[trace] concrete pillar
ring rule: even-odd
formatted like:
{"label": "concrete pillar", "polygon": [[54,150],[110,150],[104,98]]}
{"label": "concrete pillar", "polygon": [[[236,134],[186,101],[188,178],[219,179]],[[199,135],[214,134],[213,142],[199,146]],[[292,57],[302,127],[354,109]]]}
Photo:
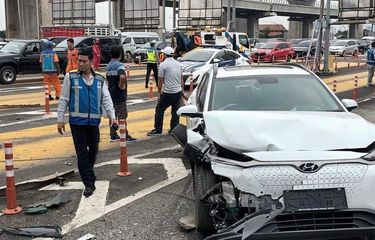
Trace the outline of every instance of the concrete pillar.
{"label": "concrete pillar", "polygon": [[305,20],[303,20],[302,25],[302,38],[311,38],[311,36],[313,28],[313,21],[309,19]]}
{"label": "concrete pillar", "polygon": [[38,10],[37,5],[37,1],[33,0],[21,0],[22,4],[22,8],[23,17],[22,15],[23,22],[21,22],[22,28],[20,29],[24,28],[25,39],[26,38],[38,38],[38,32],[39,30],[38,21],[37,17],[39,13],[37,12]]}
{"label": "concrete pillar", "polygon": [[349,24],[349,38],[357,39],[361,39],[363,36],[363,25],[361,24]]}
{"label": "concrete pillar", "polygon": [[259,18],[261,17],[254,15],[248,15],[247,20],[247,33],[249,38],[258,38],[259,36]]}
{"label": "concrete pillar", "polygon": [[5,6],[6,26],[6,34],[8,38],[16,38],[20,37],[20,31],[18,13],[18,8],[17,1],[13,0],[5,0]]}
{"label": "concrete pillar", "polygon": [[121,10],[121,1],[115,1],[117,2],[113,2],[113,7],[114,21],[113,21],[115,29],[116,28],[120,28],[121,26],[121,16],[120,18]]}
{"label": "concrete pillar", "polygon": [[303,33],[303,23],[300,21],[289,21],[289,38],[293,39],[302,38]]}

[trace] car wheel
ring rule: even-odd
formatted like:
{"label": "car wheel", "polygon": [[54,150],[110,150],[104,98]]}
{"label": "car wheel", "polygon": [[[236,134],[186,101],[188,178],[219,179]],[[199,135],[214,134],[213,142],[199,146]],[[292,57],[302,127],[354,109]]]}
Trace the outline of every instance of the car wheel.
{"label": "car wheel", "polygon": [[347,54],[346,53],[345,51],[339,56],[343,57]]}
{"label": "car wheel", "polygon": [[0,70],[0,83],[5,84],[11,84],[15,82],[17,74],[15,68],[11,66],[3,66]]}
{"label": "car wheel", "polygon": [[125,54],[125,58],[128,63],[130,63],[132,60],[132,56],[130,52],[126,52]]}
{"label": "car wheel", "polygon": [[211,188],[218,182],[216,177],[210,167],[204,164],[194,164],[194,183],[195,205],[195,217],[196,227],[198,231],[209,234],[214,232],[215,230],[213,223],[213,219],[210,213],[210,207],[212,206],[206,204],[201,201],[201,197],[205,194],[207,190]]}
{"label": "car wheel", "polygon": [[185,125],[179,124],[173,129],[172,128],[171,134],[179,144],[183,147],[186,145],[187,141],[187,130]]}
{"label": "car wheel", "polygon": [[354,51],[352,56],[357,56],[358,55],[358,51],[356,50]]}
{"label": "car wheel", "polygon": [[290,62],[292,58],[289,54],[287,57],[287,62]]}

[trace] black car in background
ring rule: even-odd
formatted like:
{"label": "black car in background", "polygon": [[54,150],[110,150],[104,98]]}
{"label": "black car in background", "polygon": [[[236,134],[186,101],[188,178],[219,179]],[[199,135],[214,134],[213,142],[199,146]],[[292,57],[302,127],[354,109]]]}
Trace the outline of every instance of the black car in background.
{"label": "black car in background", "polygon": [[5,84],[13,84],[16,80],[17,74],[24,74],[41,73],[41,67],[39,62],[40,54],[45,48],[45,43],[41,40],[14,40],[7,43],[0,51],[0,83]]}
{"label": "black car in background", "polygon": [[[294,58],[299,57],[303,57],[307,56],[310,47],[310,56],[314,56],[316,51],[317,44],[317,40],[315,39],[312,40],[308,40],[302,41],[295,45],[294,48]],[[321,54],[323,54],[324,50],[323,46],[321,49]]]}
{"label": "black car in background", "polygon": [[358,49],[361,54],[362,54],[366,53],[371,43],[371,41],[369,40],[357,40],[358,45]]}
{"label": "black car in background", "polygon": [[[101,50],[101,63],[107,63],[111,61],[110,52],[109,54],[111,47],[118,45],[116,46],[121,46],[121,50],[122,49],[120,37],[114,36],[86,36],[84,37],[75,37],[73,38],[74,42],[74,47],[78,49],[80,49],[84,47],[92,47],[95,39],[98,37]],[[66,39],[56,46],[54,49],[58,55],[60,63],[63,71],[66,67],[67,51],[68,50],[67,45],[67,39]]]}

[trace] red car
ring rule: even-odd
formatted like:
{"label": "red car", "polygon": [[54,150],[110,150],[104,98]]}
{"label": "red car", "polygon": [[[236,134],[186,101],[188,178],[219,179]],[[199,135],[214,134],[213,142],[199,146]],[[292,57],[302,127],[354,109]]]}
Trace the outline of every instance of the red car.
{"label": "red car", "polygon": [[291,43],[287,42],[267,42],[258,48],[253,52],[252,57],[253,62],[257,62],[259,58],[260,62],[274,62],[278,60],[286,60],[289,62],[294,54],[294,51],[291,45]]}

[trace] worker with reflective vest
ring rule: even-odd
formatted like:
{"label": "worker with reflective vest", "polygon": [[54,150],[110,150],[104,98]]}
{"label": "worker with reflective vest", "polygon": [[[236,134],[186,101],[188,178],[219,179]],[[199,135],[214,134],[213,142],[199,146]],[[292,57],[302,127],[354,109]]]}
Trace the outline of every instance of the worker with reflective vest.
{"label": "worker with reflective vest", "polygon": [[150,48],[147,49],[147,70],[145,84],[145,88],[148,88],[148,86],[151,70],[153,71],[154,76],[156,84],[157,87],[158,83],[158,60],[159,62],[157,51],[155,47],[155,41],[151,41],[150,44]]}
{"label": "worker with reflective vest", "polygon": [[98,151],[99,137],[100,136],[99,129],[103,107],[109,116],[111,125],[118,125],[117,121],[115,117],[115,113],[109,91],[103,76],[93,71],[91,67],[93,62],[93,54],[91,48],[83,48],[79,50],[78,59],[78,70],[73,70],[66,74],[58,107],[58,120],[57,129],[60,134],[64,134],[65,130],[65,112],[69,108],[69,118],[70,128],[76,152],[78,163],[78,169],[83,183],[85,187],[83,194],[86,197],[91,196],[95,190],[95,183],[96,179],[94,171],[94,165]]}
{"label": "worker with reflective vest", "polygon": [[51,84],[54,86],[55,90],[55,97],[57,101],[60,97],[61,87],[59,79],[60,68],[59,61],[58,57],[55,51],[52,50],[53,46],[53,43],[49,40],[46,44],[46,50],[42,51],[40,57],[40,62],[42,66],[43,78],[44,84],[50,86],[48,87],[49,99],[50,101],[55,99],[51,96]]}

